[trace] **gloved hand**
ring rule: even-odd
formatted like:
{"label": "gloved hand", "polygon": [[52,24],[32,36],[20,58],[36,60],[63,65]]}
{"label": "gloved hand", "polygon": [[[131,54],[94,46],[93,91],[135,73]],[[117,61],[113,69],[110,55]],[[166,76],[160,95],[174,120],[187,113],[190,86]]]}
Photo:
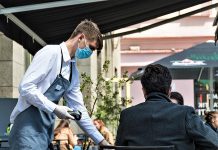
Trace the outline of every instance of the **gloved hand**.
{"label": "gloved hand", "polygon": [[[105,139],[99,143],[100,147],[103,146],[111,146]],[[104,148],[104,150],[108,150],[110,149]]]}
{"label": "gloved hand", "polygon": [[68,111],[73,111],[73,110],[66,106],[60,106],[58,104],[54,111],[55,115],[60,119],[74,119],[74,117],[69,114]]}
{"label": "gloved hand", "polygon": [[110,145],[105,139],[104,140],[99,143],[99,144],[103,146],[103,145],[108,146]]}

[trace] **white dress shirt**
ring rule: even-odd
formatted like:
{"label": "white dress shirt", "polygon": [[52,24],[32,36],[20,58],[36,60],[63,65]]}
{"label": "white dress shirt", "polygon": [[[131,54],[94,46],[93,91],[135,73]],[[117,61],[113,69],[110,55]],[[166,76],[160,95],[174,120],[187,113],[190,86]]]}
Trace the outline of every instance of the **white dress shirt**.
{"label": "white dress shirt", "polygon": [[70,73],[70,62],[72,62],[72,77],[71,84],[69,88],[64,97],[67,102],[68,107],[73,108],[71,109],[76,109],[82,112],[82,116],[81,120],[77,122],[80,127],[92,138],[95,143],[101,142],[104,138],[99,132],[93,124],[91,119],[88,114],[85,106],[84,105],[83,97],[80,88],[79,73],[77,68],[75,59],[71,59],[67,48],[64,42],[59,45],[48,45],[43,48],[36,53],[34,57],[32,62],[28,68],[19,86],[19,91],[20,95],[18,99],[18,102],[15,107],[12,113],[10,118],[10,122],[13,123],[17,115],[32,105],[48,113],[53,113],[54,109],[56,108],[56,104],[49,100],[43,95],[53,82],[59,73],[61,65],[61,49],[63,54],[62,74],[64,78],[69,79]]}

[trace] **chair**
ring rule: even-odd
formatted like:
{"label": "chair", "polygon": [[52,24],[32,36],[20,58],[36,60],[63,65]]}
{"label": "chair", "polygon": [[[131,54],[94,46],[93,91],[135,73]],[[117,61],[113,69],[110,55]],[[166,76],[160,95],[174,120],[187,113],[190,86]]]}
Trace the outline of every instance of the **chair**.
{"label": "chair", "polygon": [[[50,142],[49,149],[52,150],[61,150],[61,140],[62,142],[61,138],[60,140],[55,139],[57,140],[53,140],[51,144]],[[70,145],[68,144],[67,143],[66,148],[70,150]],[[66,140],[64,139],[63,139],[64,141]]]}
{"label": "chair", "polygon": [[0,140],[0,150],[9,150],[9,145],[8,140]]}
{"label": "chair", "polygon": [[99,149],[100,150],[112,149],[117,150],[175,150],[175,146],[171,145],[172,146],[100,146]]}

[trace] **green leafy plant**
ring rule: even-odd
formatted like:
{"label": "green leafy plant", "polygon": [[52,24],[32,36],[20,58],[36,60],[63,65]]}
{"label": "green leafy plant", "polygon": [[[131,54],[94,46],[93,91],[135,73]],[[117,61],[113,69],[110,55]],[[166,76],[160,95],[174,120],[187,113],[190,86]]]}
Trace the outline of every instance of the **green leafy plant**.
{"label": "green leafy plant", "polygon": [[[82,73],[81,76],[82,77],[81,90],[83,93],[85,103],[91,117],[94,114],[96,118],[103,120],[106,124],[106,125],[110,126],[115,124],[118,122],[121,110],[120,109],[132,101],[128,100],[124,97],[120,97],[121,94],[119,88],[120,88],[124,87],[127,82],[129,82],[127,74],[129,72],[125,72],[123,76],[120,79],[115,76],[111,78],[106,78],[105,79],[104,74],[108,72],[110,61],[106,60],[101,71],[97,76],[97,81],[94,83],[91,78],[87,73]],[[91,98],[94,102],[90,104],[90,103]],[[92,87],[94,88],[89,88]]]}
{"label": "green leafy plant", "polygon": [[[120,114],[122,107],[126,107],[130,102],[131,104],[131,100],[126,98],[127,97],[121,97],[121,90],[118,90],[124,87],[127,82],[130,82],[128,78],[127,72],[126,71],[122,77],[123,78],[118,78],[115,76],[111,78],[105,78],[104,74],[105,75],[108,71],[110,62],[108,60],[104,62],[102,70],[98,73],[96,82],[92,81],[91,77],[86,73],[82,73],[81,76],[82,80],[81,85],[81,91],[83,94],[85,104],[88,111],[91,117],[94,115],[96,119],[97,118],[103,120],[107,127],[109,127],[115,131],[117,130],[118,122]],[[88,138],[86,136],[86,139],[84,143],[83,148],[85,150],[89,148],[91,141],[88,142]]]}

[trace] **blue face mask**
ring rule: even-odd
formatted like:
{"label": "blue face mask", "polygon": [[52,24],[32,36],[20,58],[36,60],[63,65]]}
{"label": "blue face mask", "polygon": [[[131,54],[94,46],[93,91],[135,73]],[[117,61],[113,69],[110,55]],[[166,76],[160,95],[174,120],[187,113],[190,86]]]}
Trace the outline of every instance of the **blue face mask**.
{"label": "blue face mask", "polygon": [[87,47],[80,49],[82,48],[77,48],[76,51],[75,56],[79,59],[83,59],[88,58],[92,55],[93,51],[87,46]]}

